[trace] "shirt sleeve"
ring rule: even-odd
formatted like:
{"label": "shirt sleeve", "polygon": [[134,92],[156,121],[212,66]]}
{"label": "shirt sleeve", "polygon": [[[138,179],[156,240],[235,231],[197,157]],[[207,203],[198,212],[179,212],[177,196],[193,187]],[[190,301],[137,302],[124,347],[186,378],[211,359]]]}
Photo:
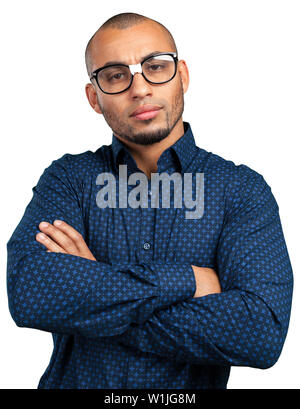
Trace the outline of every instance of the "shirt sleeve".
{"label": "shirt sleeve", "polygon": [[217,271],[222,289],[221,293],[186,300],[157,311],[142,325],[134,325],[118,338],[121,343],[144,352],[156,354],[176,361],[202,365],[245,366],[268,368],[276,362],[282,350],[289,324],[293,285],[292,269],[281,225],[278,206],[270,188],[261,175],[249,179],[246,186],[236,185],[236,194],[232,194],[228,201],[232,203],[227,213],[219,240],[217,252]]}
{"label": "shirt sleeve", "polygon": [[39,231],[38,225],[42,220],[52,223],[56,219],[62,219],[75,228],[86,240],[86,235],[79,189],[79,182],[72,177],[67,154],[55,161],[46,169],[33,189],[33,196],[26,208],[24,215],[7,243],[8,258],[7,263],[7,288],[10,313],[18,326],[38,329],[56,333],[69,334],[78,333],[88,337],[110,336],[122,333],[132,324],[140,324],[146,321],[154,310],[162,308],[179,301],[192,297],[196,290],[193,270],[189,263],[164,264],[159,262],[134,264],[122,263],[107,264],[102,262],[89,260],[78,256],[61,253],[47,252],[45,247],[34,238]]}

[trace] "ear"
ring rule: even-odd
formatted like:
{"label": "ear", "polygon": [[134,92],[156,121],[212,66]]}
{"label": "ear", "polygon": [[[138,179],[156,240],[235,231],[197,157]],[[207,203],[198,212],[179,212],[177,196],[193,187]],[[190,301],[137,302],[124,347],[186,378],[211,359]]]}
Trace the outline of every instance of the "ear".
{"label": "ear", "polygon": [[102,114],[102,111],[98,103],[96,90],[95,89],[92,83],[88,83],[85,87],[85,91],[89,102],[91,106],[97,113]]}
{"label": "ear", "polygon": [[187,90],[189,85],[189,74],[186,62],[184,60],[180,60],[179,62],[178,60],[178,69],[181,79],[183,87],[184,92],[185,94]]}

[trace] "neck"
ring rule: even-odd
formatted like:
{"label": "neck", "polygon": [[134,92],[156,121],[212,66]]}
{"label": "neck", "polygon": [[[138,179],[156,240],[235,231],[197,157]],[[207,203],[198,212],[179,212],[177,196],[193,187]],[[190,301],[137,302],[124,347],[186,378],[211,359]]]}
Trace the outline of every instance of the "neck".
{"label": "neck", "polygon": [[144,172],[149,179],[151,177],[151,173],[157,172],[157,162],[160,157],[164,151],[174,144],[184,133],[184,127],[182,117],[177,123],[169,135],[161,141],[150,145],[142,145],[127,141],[117,135],[116,136],[124,143],[135,160],[139,169]]}

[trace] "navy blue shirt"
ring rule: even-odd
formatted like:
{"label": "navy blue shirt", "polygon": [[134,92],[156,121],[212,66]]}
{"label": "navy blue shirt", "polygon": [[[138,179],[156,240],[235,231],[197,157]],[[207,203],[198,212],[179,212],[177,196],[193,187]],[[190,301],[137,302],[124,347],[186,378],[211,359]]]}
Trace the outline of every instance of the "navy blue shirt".
{"label": "navy blue shirt", "polygon": [[[276,362],[281,352],[288,328],[293,286],[292,269],[281,225],[278,206],[269,186],[261,175],[244,164],[239,165],[196,146],[190,124],[184,121],[184,135],[163,152],[158,161],[158,173],[204,173],[204,211],[201,218],[187,219],[185,204],[180,208],[171,207],[165,208],[97,207],[96,198],[101,186],[96,184],[97,175],[106,171],[116,177],[118,196],[118,171],[121,164],[128,164],[128,173],[141,172],[124,144],[113,135],[111,145],[100,147],[96,152],[88,151],[81,154],[66,154],[47,167],[33,190],[33,196],[21,220],[8,241],[7,286],[10,312],[17,326],[52,332],[54,347],[50,362],[39,382],[39,388],[226,388],[231,366],[270,367]],[[56,219],[64,220],[82,234],[97,262],[69,254],[47,252],[45,247],[35,239],[40,221],[52,222]],[[221,283],[222,292],[193,299],[196,288],[192,265],[214,268]],[[149,204],[151,196],[151,187],[149,183]]]}

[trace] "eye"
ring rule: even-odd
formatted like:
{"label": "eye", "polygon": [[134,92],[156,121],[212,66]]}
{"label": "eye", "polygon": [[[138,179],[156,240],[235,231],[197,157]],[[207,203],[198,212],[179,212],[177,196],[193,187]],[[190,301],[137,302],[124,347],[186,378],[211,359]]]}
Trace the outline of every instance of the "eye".
{"label": "eye", "polygon": [[157,64],[154,64],[150,65],[149,69],[151,69],[153,71],[158,71],[160,69],[164,68],[163,65]]}
{"label": "eye", "polygon": [[121,76],[125,74],[122,73],[117,73],[115,74],[110,77],[109,76],[109,80],[117,80],[121,79]]}

